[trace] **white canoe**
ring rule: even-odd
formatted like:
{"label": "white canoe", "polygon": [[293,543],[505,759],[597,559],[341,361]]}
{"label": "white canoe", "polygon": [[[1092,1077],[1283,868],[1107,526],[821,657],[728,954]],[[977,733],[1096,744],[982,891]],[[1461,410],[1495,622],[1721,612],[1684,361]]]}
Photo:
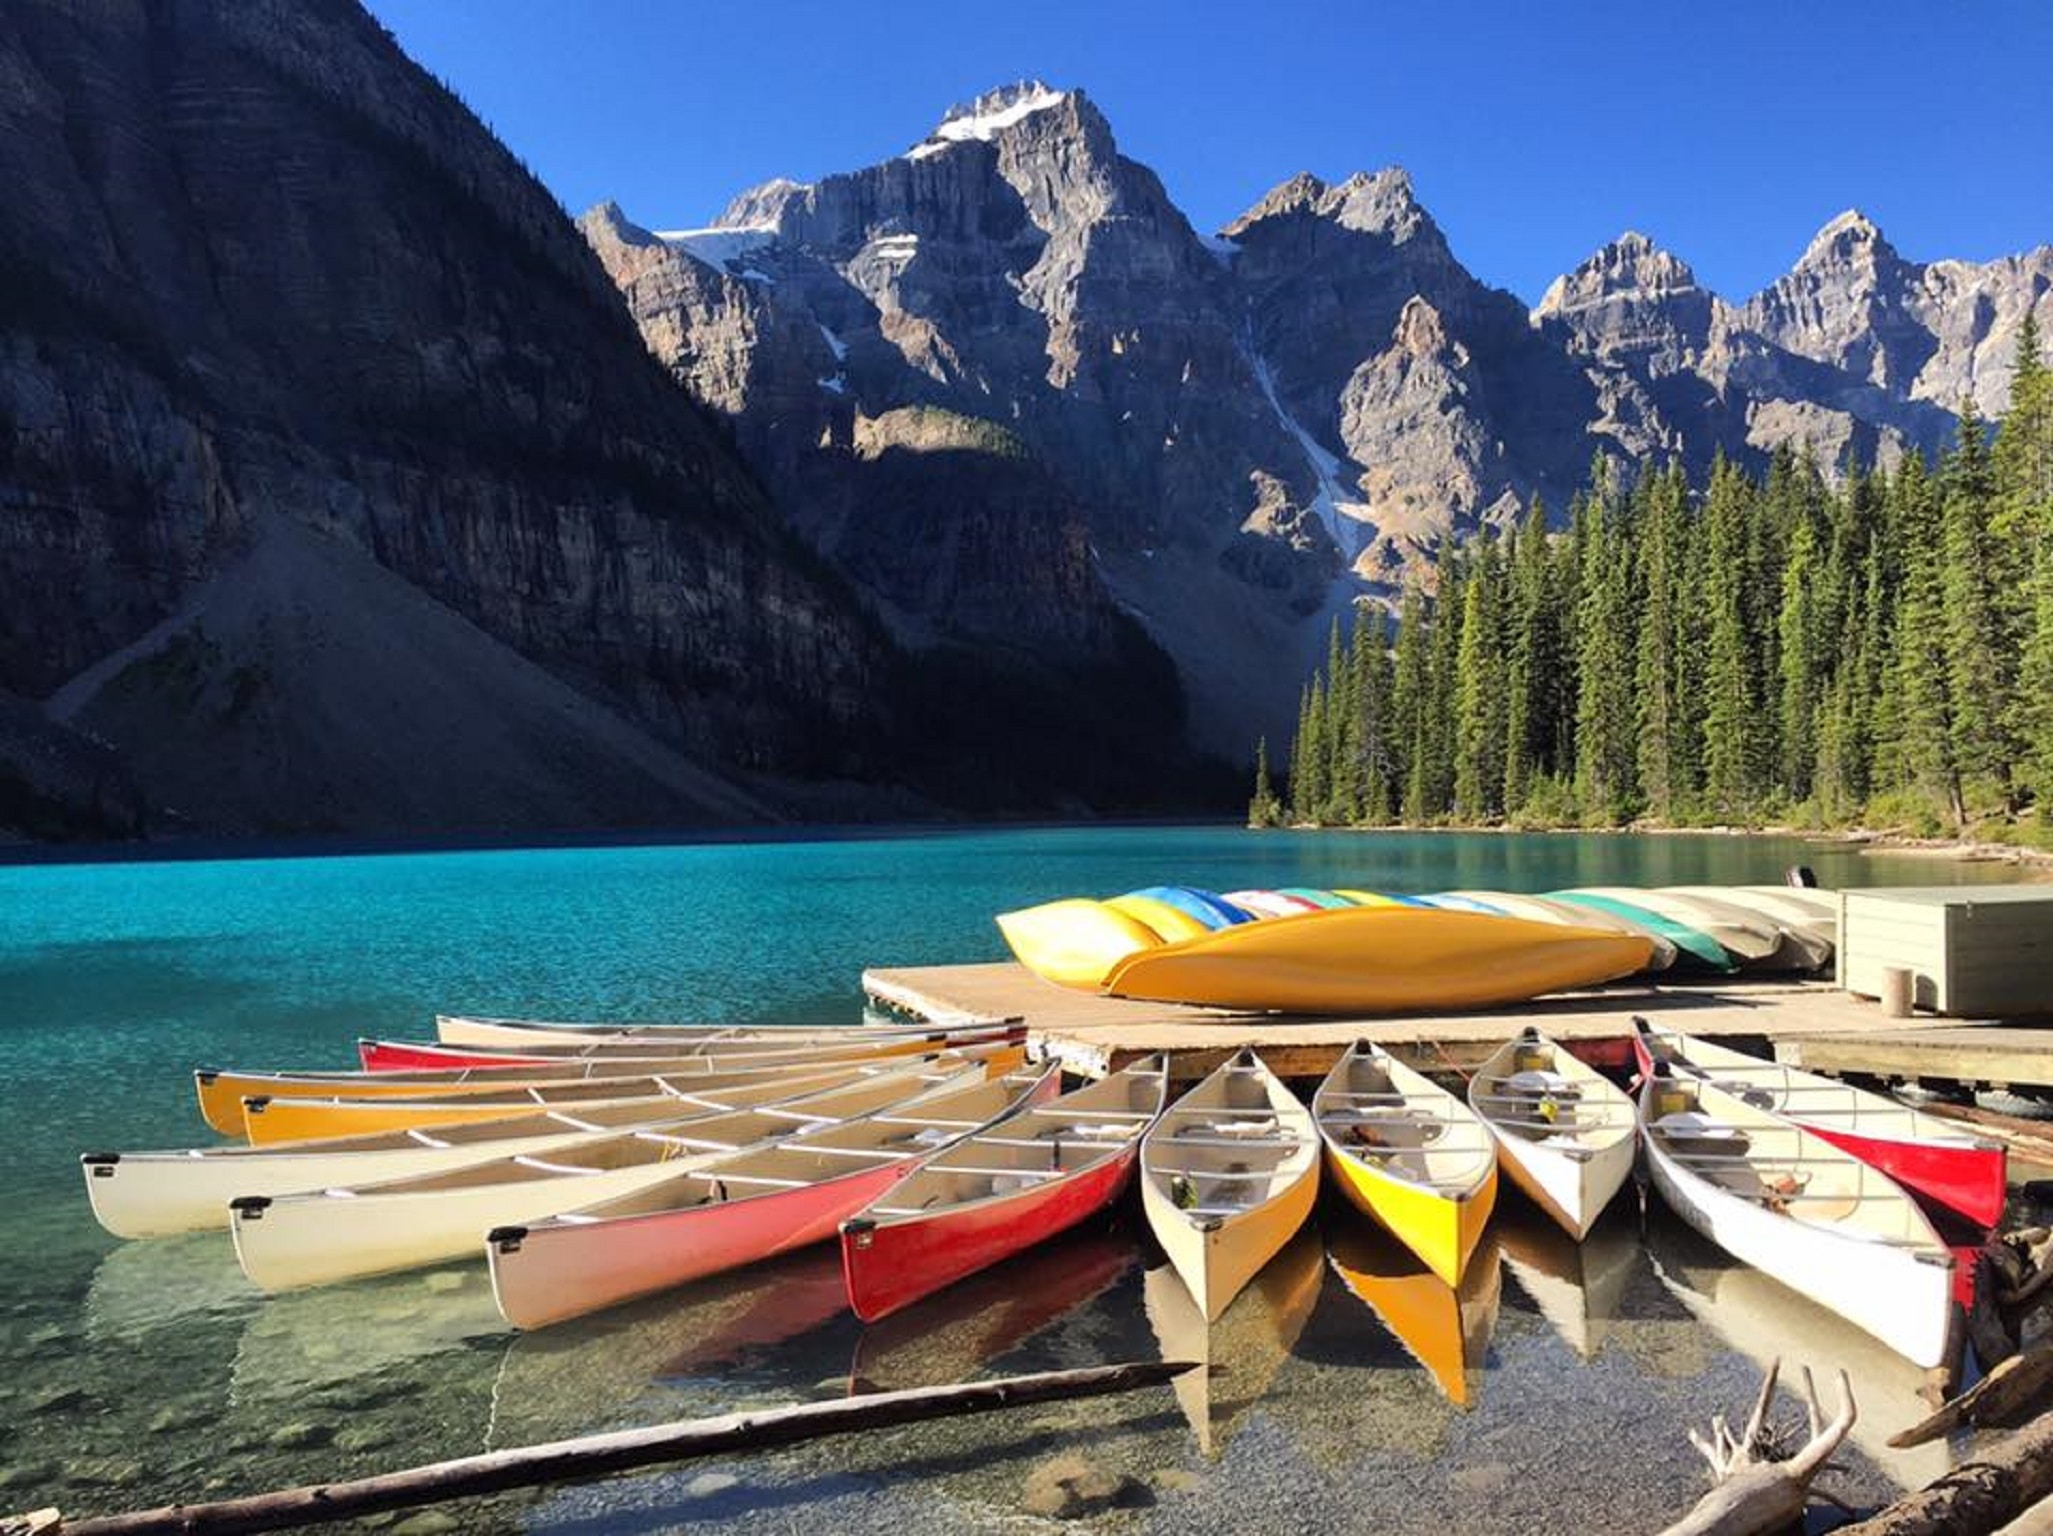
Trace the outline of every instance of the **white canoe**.
{"label": "white canoe", "polygon": [[279,1197],[237,1198],[230,1207],[238,1259],[253,1283],[272,1291],[333,1282],[483,1253],[484,1236],[495,1227],[533,1221],[569,1208],[634,1191],[764,1141],[825,1126],[898,1103],[944,1081],[980,1081],[984,1069],[970,1066],[939,1075],[927,1070],[887,1073],[780,1104],[699,1119],[674,1132],[635,1131],[603,1137],[544,1155],[494,1158],[456,1171]]}
{"label": "white canoe", "polygon": [[1951,1317],[1952,1257],[1913,1200],[1888,1177],[1814,1135],[1702,1080],[1672,1076],[1664,1066],[1642,1084],[1640,1104],[1643,1134],[1654,1184],[1682,1220],[1728,1252],[1853,1323],[1917,1365],[1933,1368],[1944,1360]]}
{"label": "white canoe", "polygon": [[239,1197],[274,1197],[450,1171],[508,1156],[536,1156],[570,1148],[630,1129],[672,1128],[708,1115],[775,1103],[879,1074],[868,1068],[822,1069],[815,1074],[636,1096],[532,1113],[518,1118],[259,1146],[229,1145],[162,1151],[94,1152],[80,1158],[94,1218],[109,1232],[122,1238],[147,1238],[230,1226],[230,1202]]}
{"label": "white canoe", "polygon": [[1154,1233],[1207,1321],[1216,1320],[1245,1286],[1302,1226],[1316,1201],[1319,1177],[1319,1138],[1310,1113],[1251,1050],[1242,1050],[1171,1106],[1143,1138],[1140,1162],[1141,1201]]}
{"label": "white canoe", "polygon": [[1054,1067],[965,1084],[947,1084],[886,1110],[707,1163],[696,1172],[675,1174],[632,1195],[570,1209],[539,1221],[494,1229],[485,1241],[500,1314],[517,1327],[532,1329],[596,1311],[833,1237],[843,1221],[873,1201],[925,1159],[1027,1103],[1043,1102],[1059,1092],[1060,1068]]}
{"label": "white canoe", "polygon": [[1675,895],[1716,900],[1751,911],[1822,947],[1824,958],[1829,959],[1837,943],[1837,903],[1803,899],[1816,893],[1799,893],[1796,888],[1691,886],[1668,888]]}
{"label": "white canoe", "polygon": [[1577,888],[1568,894],[1591,896],[1635,906],[1709,935],[1739,963],[1752,968],[1779,966],[1785,962],[1787,943],[1782,925],[1729,903],[1701,897],[1688,897],[1658,890],[1615,887]]}
{"label": "white canoe", "polygon": [[1631,1099],[1603,1076],[1530,1027],[1494,1052],[1469,1081],[1468,1103],[1492,1134],[1502,1162],[1519,1188],[1577,1241],[1582,1239],[1631,1173],[1635,1155],[1636,1119]]}
{"label": "white canoe", "polygon": [[1677,952],[1673,941],[1662,935],[1611,912],[1536,895],[1488,890],[1468,890],[1444,893],[1478,909],[1555,925],[1581,927],[1648,938],[1655,947],[1645,970],[1650,972],[1667,970],[1675,963]]}

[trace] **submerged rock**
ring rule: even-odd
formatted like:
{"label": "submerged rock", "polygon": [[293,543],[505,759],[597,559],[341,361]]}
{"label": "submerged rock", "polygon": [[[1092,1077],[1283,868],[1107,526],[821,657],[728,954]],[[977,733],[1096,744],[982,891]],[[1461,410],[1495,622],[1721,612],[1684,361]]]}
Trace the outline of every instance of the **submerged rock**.
{"label": "submerged rock", "polygon": [[1119,1507],[1138,1507],[1154,1502],[1150,1489],[1138,1479],[1102,1466],[1079,1452],[1066,1452],[1036,1466],[1027,1476],[1021,1505],[1028,1513],[1062,1519],[1079,1518]]}

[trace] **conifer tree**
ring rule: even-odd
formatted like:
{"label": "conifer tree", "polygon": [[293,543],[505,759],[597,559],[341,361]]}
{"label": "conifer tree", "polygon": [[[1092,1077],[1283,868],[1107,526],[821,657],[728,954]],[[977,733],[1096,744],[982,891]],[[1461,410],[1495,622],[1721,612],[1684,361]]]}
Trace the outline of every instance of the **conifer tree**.
{"label": "conifer tree", "polygon": [[1508,674],[1507,678],[1504,807],[1513,816],[1525,809],[1534,777],[1546,759],[1553,733],[1552,693],[1557,664],[1551,597],[1552,584],[1546,511],[1536,497],[1513,538],[1508,579]]}
{"label": "conifer tree", "polygon": [[1454,815],[1465,822],[1496,820],[1503,812],[1504,758],[1508,717],[1499,549],[1495,543],[1485,543],[1464,592],[1461,633],[1455,663],[1455,732]]}
{"label": "conifer tree", "polygon": [[1398,800],[1398,813],[1405,821],[1424,822],[1429,814],[1427,803],[1431,767],[1422,746],[1426,732],[1426,716],[1430,706],[1430,655],[1423,596],[1416,582],[1407,585],[1400,612],[1393,684],[1392,716],[1396,771],[1393,781]]}
{"label": "conifer tree", "polygon": [[1783,564],[1781,601],[1777,627],[1779,641],[1778,732],[1780,751],[1779,788],[1794,802],[1811,797],[1818,750],[1817,725],[1825,683],[1824,606],[1821,600],[1823,558],[1819,549],[1819,533],[1808,515],[1800,511],[1789,537],[1787,557]]}
{"label": "conifer tree", "polygon": [[1683,740],[1678,648],[1683,642],[1679,582],[1686,510],[1685,491],[1678,465],[1646,479],[1640,489],[1646,508],[1636,523],[1640,530],[1640,590],[1634,685],[1637,730],[1636,769],[1640,791],[1649,814],[1662,822],[1675,822],[1687,793],[1687,758]]}
{"label": "conifer tree", "polygon": [[1254,774],[1254,787],[1248,811],[1248,822],[1251,827],[1273,827],[1281,820],[1281,810],[1271,778],[1266,745],[1266,736],[1258,738]]}
{"label": "conifer tree", "polygon": [[1391,708],[1391,664],[1381,615],[1367,614],[1357,622],[1352,641],[1350,663],[1361,724],[1360,820],[1369,824],[1385,824],[1392,818],[1394,773]]}
{"label": "conifer tree", "polygon": [[1886,747],[1896,784],[1924,795],[1958,828],[1966,819],[1953,738],[1944,607],[1941,594],[1939,519],[1936,491],[1921,459],[1913,454],[1905,460],[1894,481],[1891,500],[1892,539],[1901,573],[1888,686],[1890,734]]}
{"label": "conifer tree", "polygon": [[1971,397],[1963,402],[1956,449],[1948,458],[1944,477],[1941,520],[1941,593],[1954,761],[1961,776],[1996,796],[2007,809],[2012,794],[2014,753],[2008,732],[2016,677],[2016,654],[2008,644],[1995,581],[1995,562],[1989,530],[1994,491],[1989,455],[1980,418]]}
{"label": "conifer tree", "polygon": [[1353,667],[1349,666],[1337,614],[1330,627],[1327,669],[1329,688],[1327,708],[1327,794],[1322,819],[1330,825],[1354,825],[1360,818],[1361,721]]}
{"label": "conifer tree", "polygon": [[1607,482],[1587,496],[1576,531],[1581,565],[1576,624],[1575,672],[1577,685],[1574,758],[1577,799],[1583,815],[1612,825],[1626,818],[1632,810],[1635,755],[1630,561],[1624,529],[1612,526],[1620,518],[1620,503]]}
{"label": "conifer tree", "polygon": [[1705,794],[1709,809],[1722,820],[1743,820],[1756,802],[1760,745],[1756,650],[1749,634],[1749,520],[1753,499],[1742,473],[1721,455],[1714,465],[1706,497],[1698,584],[1706,608],[1704,754]]}
{"label": "conifer tree", "polygon": [[2017,337],[2009,408],[1991,457],[1996,510],[1992,528],[2005,559],[1998,572],[1997,590],[2006,603],[2007,638],[2020,657],[2008,726],[2021,758],[2022,778],[2037,800],[2042,824],[2053,820],[2053,373],[2043,361],[2035,316],[2028,312]]}

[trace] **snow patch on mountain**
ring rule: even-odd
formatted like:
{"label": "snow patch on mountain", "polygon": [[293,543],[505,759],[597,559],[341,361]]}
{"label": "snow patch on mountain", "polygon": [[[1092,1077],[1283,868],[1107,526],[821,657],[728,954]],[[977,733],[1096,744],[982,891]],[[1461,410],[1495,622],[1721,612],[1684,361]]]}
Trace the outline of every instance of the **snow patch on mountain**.
{"label": "snow patch on mountain", "polygon": [[1355,495],[1342,473],[1341,461],[1315,439],[1284,405],[1277,390],[1271,365],[1248,340],[1241,340],[1241,352],[1279,424],[1295,438],[1311,464],[1320,487],[1309,510],[1318,517],[1348,562],[1353,562],[1373,537],[1370,506]]}
{"label": "snow patch on mountain", "polygon": [[990,142],[1002,131],[1038,112],[1057,106],[1067,99],[1068,93],[1056,90],[1039,81],[1023,81],[950,108],[934,132],[908,152],[906,159],[920,160],[942,152],[955,143],[973,141]]}
{"label": "snow patch on mountain", "polygon": [[778,234],[773,225],[727,226],[652,232],[657,239],[717,270],[728,271],[730,263],[773,242]]}

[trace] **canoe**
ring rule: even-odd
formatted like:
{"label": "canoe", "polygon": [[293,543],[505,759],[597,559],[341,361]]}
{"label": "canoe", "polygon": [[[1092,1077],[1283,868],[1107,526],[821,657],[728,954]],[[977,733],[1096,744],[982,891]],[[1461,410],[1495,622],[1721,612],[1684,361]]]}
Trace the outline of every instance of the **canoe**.
{"label": "canoe", "polygon": [[1815,887],[1781,885],[1750,885],[1734,887],[1729,889],[1749,894],[1768,895],[1836,925],[1840,914],[1840,899],[1838,891]]}
{"label": "canoe", "polygon": [[640,1040],[728,1040],[773,1043],[823,1043],[841,1039],[861,1039],[876,1033],[898,1032],[898,1026],[879,1027],[866,1024],[811,1026],[699,1024],[611,1021],[563,1021],[444,1014],[435,1016],[436,1040],[446,1045],[471,1045],[518,1050],[541,1045],[572,1045]]}
{"label": "canoe", "polygon": [[1836,902],[1828,904],[1800,899],[1791,888],[1689,886],[1665,888],[1671,895],[1715,900],[1750,911],[1823,948],[1821,963],[1829,959],[1837,944],[1838,920]]}
{"label": "canoe", "polygon": [[1386,1233],[1357,1227],[1333,1233],[1328,1240],[1328,1263],[1344,1288],[1370,1309],[1408,1354],[1425,1368],[1444,1397],[1461,1409],[1473,1407],[1500,1306],[1502,1269],[1496,1259],[1494,1236],[1486,1234],[1458,1289],[1427,1268],[1415,1253]]}
{"label": "canoe", "polygon": [[1156,1236],[1207,1321],[1216,1320],[1241,1290],[1303,1225],[1317,1199],[1319,1139],[1308,1110],[1251,1050],[1244,1049],[1180,1098],[1145,1135],[1141,1146],[1139,1179],[1144,1210]]}
{"label": "canoe", "polygon": [[1114,996],[1219,1007],[1310,1013],[1361,1013],[1491,1006],[1609,980],[1642,969],[1652,947],[1646,939],[1496,917],[1419,908],[1321,910],[1237,927],[1127,957],[1106,979],[1104,990]]}
{"label": "canoe", "polygon": [[593,1104],[588,1110],[567,1108],[495,1122],[270,1146],[228,1146],[162,1151],[89,1152],[80,1159],[94,1216],[109,1233],[124,1238],[160,1237],[178,1232],[228,1228],[230,1202],[238,1196],[278,1196],[452,1170],[510,1155],[539,1155],[627,1129],[678,1123],[703,1115],[773,1103],[857,1080],[866,1069],[851,1067],[795,1078],[779,1078]]}
{"label": "canoe", "polygon": [[1489,915],[1519,915],[1507,911],[1504,907],[1457,893],[1434,893],[1419,898],[1424,904],[1448,910],[1468,911]]}
{"label": "canoe", "polygon": [[1324,1269],[1318,1232],[1309,1226],[1290,1239],[1219,1319],[1206,1319],[1173,1264],[1163,1261],[1145,1270],[1141,1279],[1142,1308],[1163,1360],[1192,1361],[1199,1367],[1177,1376],[1172,1385],[1178,1405],[1197,1438],[1201,1455],[1214,1459],[1251,1418],[1292,1356],[1321,1296]]}
{"label": "canoe", "polygon": [[1265,889],[1248,889],[1224,893],[1223,899],[1253,914],[1258,918],[1276,918],[1323,910],[1319,904],[1299,896],[1287,895],[1280,891]]}
{"label": "canoe", "polygon": [[1559,891],[1551,894],[1550,899],[1568,905],[1618,917],[1648,933],[1668,940],[1676,948],[1678,964],[1686,957],[1692,963],[1719,973],[1731,973],[1736,967],[1734,956],[1712,935],[1691,924],[1673,919],[1640,904],[1579,891]]}
{"label": "canoe", "polygon": [[515,1225],[651,1185],[763,1141],[812,1130],[891,1106],[941,1083],[976,1081],[982,1069],[955,1067],[940,1075],[925,1069],[890,1073],[777,1104],[701,1118],[673,1130],[622,1132],[536,1157],[500,1157],[452,1171],[287,1196],[238,1198],[231,1203],[231,1222],[239,1260],[250,1279],[264,1290],[282,1290],[401,1270],[448,1259],[483,1256],[484,1235],[498,1226]]}
{"label": "canoe", "polygon": [[1678,953],[1674,940],[1665,932],[1642,921],[1636,921],[1593,904],[1576,904],[1553,897],[1485,890],[1442,893],[1435,902],[1457,902],[1528,920],[1594,928],[1607,932],[1642,935],[1654,946],[1645,971],[1665,971],[1675,964]]}
{"label": "canoe", "polygon": [[1369,1042],[1357,1042],[1343,1055],[1316,1092],[1311,1106],[1322,1138],[1328,1171],[1348,1200],[1412,1249],[1441,1280],[1458,1287],[1496,1201],[1497,1159],[1491,1134],[1462,1101]]}
{"label": "canoe", "polygon": [[896,1036],[885,1042],[672,1056],[609,1057],[586,1060],[408,1071],[254,1072],[204,1068],[194,1072],[196,1092],[206,1123],[226,1135],[247,1135],[243,1100],[261,1098],[444,1098],[552,1083],[569,1083],[607,1076],[722,1074],[740,1071],[808,1069],[818,1064],[920,1054],[943,1048],[951,1041],[944,1031],[929,1035]]}
{"label": "canoe", "polygon": [[1192,916],[1209,928],[1234,926],[1251,920],[1249,914],[1207,891],[1182,886],[1156,886],[1145,888],[1136,893],[1160,901]]}
{"label": "canoe", "polygon": [[254,1098],[243,1101],[249,1143],[260,1147],[292,1142],[333,1140],[386,1132],[513,1120],[545,1110],[570,1109],[581,1115],[605,1104],[664,1095],[691,1094],[740,1083],[798,1081],[822,1072],[869,1074],[900,1069],[921,1061],[937,1067],[952,1063],[981,1065],[991,1076],[1014,1070],[1025,1060],[1022,1045],[969,1046],[918,1057],[897,1056],[815,1063],[732,1073],[645,1074],[629,1077],[605,1077],[504,1087],[491,1091],[464,1089],[459,1096],[400,1097]]}
{"label": "canoe", "polygon": [[1315,908],[1323,909],[1342,908],[1356,904],[1345,894],[1324,888],[1294,887],[1279,888],[1278,895],[1304,902]]}
{"label": "canoe", "polygon": [[946,1084],[885,1110],[708,1163],[695,1172],[673,1175],[634,1194],[569,1209],[542,1220],[495,1228],[485,1238],[493,1287],[502,1316],[516,1327],[531,1329],[583,1315],[833,1237],[844,1220],[875,1200],[922,1162],[1020,1106],[1050,1100],[1060,1091],[1060,1068],[1052,1067],[982,1081]]}
{"label": "canoe", "polygon": [[622,1071],[633,1071],[636,1064],[713,1057],[737,1065],[760,1059],[828,1059],[853,1054],[893,1054],[886,1048],[910,1041],[932,1049],[937,1043],[964,1045],[1025,1038],[1023,1024],[997,1024],[938,1030],[928,1027],[900,1030],[876,1029],[818,1040],[711,1039],[674,1045],[661,1039],[638,1037],[565,1045],[543,1044],[524,1047],[453,1045],[435,1042],[358,1039],[357,1052],[363,1070],[378,1074],[601,1061],[618,1064]]}
{"label": "canoe", "polygon": [[1952,1307],[1952,1256],[1910,1196],[1885,1175],[1821,1138],[1701,1079],[1678,1076],[1659,1063],[1640,1089],[1642,1132],[1654,1185],[1683,1221],[1729,1253],[1845,1318],[1914,1363],[1930,1368],[1944,1361]]}
{"label": "canoe", "polygon": [[1209,932],[1217,925],[1207,923],[1174,905],[1142,893],[1134,892],[1106,900],[1106,905],[1115,911],[1141,922],[1165,942],[1172,942]]}
{"label": "canoe", "polygon": [[1158,946],[1162,941],[1151,927],[1101,902],[1084,899],[1065,899],[998,915],[995,921],[1014,956],[1037,976],[1060,986],[1095,991],[1111,968],[1126,955]]}
{"label": "canoe", "polygon": [[1814,951],[1807,943],[1793,946],[1781,925],[1732,904],[1711,899],[1636,888],[1597,887],[1561,893],[1566,900],[1582,894],[1625,903],[1690,926],[1711,936],[1734,960],[1751,969],[1802,968]]}
{"label": "canoe", "polygon": [[1434,905],[1429,899],[1392,893],[1371,891],[1355,888],[1343,888],[1333,892],[1347,900],[1350,904],[1372,908],[1393,908],[1429,906]]}
{"label": "canoe", "polygon": [[1468,1082],[1468,1104],[1495,1138],[1500,1161],[1516,1185],[1562,1228],[1580,1242],[1629,1176],[1635,1159],[1636,1120],[1632,1102],[1625,1092],[1530,1026],[1492,1053]]}
{"label": "canoe", "polygon": [[971,1136],[943,1157],[927,1163],[842,1227],[842,1254],[851,1305],[859,1318],[871,1323],[1105,1210],[1123,1192],[1138,1157],[1141,1136],[1161,1113],[1166,1099],[1167,1057],[1155,1055],[1043,1105],[1028,1107]]}
{"label": "canoe", "polygon": [[2001,1221],[2007,1201],[2007,1150],[2001,1143],[1975,1136],[1956,1123],[1849,1084],[1748,1055],[1696,1037],[1657,1029],[1636,1017],[1633,1043],[1641,1075],[1650,1074],[1656,1062],[1665,1062],[1681,1074],[1705,1077],[1759,1109],[1797,1124],[1884,1173],[1913,1192],[1987,1229]]}

